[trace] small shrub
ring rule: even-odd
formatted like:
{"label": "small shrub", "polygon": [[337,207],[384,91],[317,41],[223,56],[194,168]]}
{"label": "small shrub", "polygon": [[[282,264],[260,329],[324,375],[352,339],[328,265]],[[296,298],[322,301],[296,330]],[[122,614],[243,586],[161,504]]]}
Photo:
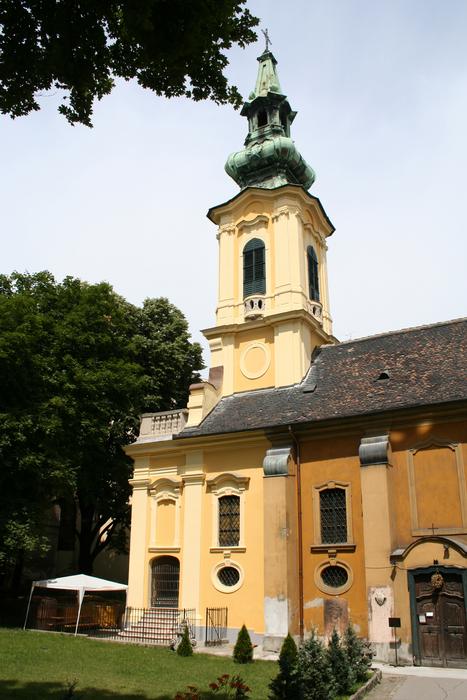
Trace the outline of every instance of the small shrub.
{"label": "small shrub", "polygon": [[236,663],[242,663],[240,664],[251,663],[253,660],[253,646],[247,629],[245,625],[243,625],[239,632],[233,653],[233,658]]}
{"label": "small shrub", "polygon": [[278,662],[279,664],[279,673],[271,682],[269,686],[270,691],[269,700],[297,700],[299,693],[299,689],[297,667],[297,658],[298,652],[296,644],[289,633],[283,643],[281,648]]}
{"label": "small shrub", "polygon": [[358,638],[352,625],[350,623],[345,631],[344,640],[344,645],[351,677],[351,681],[359,683],[367,680],[367,675],[371,665],[371,659],[368,655],[364,643]]}
{"label": "small shrub", "polygon": [[349,666],[349,663],[345,649],[342,645],[339,635],[335,629],[333,632],[327,648],[327,656],[336,687],[337,694],[342,695],[350,694],[352,683],[352,679]]}
{"label": "small shrub", "polygon": [[299,679],[299,693],[298,697],[302,700],[334,700],[336,693],[336,687],[324,646],[318,638],[313,630],[311,637],[305,642],[298,652],[297,663],[297,668]]}
{"label": "small shrub", "polygon": [[193,650],[191,642],[189,636],[188,626],[185,625],[182,637],[180,643],[177,648],[176,651],[179,656],[186,657],[193,655]]}
{"label": "small shrub", "polygon": [[247,700],[249,697],[248,693],[252,690],[244,683],[242,678],[238,675],[231,678],[229,674],[224,674],[216,679],[214,682],[210,683],[208,691],[201,691],[195,686],[187,686],[187,691],[177,693],[174,700],[207,700],[215,697],[219,700],[227,700],[230,698],[237,700]]}

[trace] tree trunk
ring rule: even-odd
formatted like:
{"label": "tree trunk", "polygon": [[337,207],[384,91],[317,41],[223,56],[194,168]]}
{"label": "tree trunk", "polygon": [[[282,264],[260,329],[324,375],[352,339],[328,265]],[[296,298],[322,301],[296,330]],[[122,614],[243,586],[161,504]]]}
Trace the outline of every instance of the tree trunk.
{"label": "tree trunk", "polygon": [[78,537],[79,541],[79,552],[78,563],[79,573],[92,575],[95,556],[93,544],[93,529],[95,512],[93,506],[80,506],[81,522],[80,532]]}

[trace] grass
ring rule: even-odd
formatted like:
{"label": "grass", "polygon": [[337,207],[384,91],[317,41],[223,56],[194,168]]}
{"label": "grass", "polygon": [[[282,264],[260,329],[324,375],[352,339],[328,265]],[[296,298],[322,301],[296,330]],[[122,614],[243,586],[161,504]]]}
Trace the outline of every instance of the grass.
{"label": "grass", "polygon": [[177,691],[185,690],[187,685],[194,685],[204,689],[208,689],[208,684],[224,673],[241,676],[252,690],[251,696],[256,700],[266,700],[268,696],[268,684],[277,671],[277,663],[268,661],[256,661],[252,664],[242,665],[235,664],[231,658],[200,654],[185,658],[180,657],[168,649],[99,641],[55,633],[15,630],[2,628],[0,632],[0,697],[4,700],[64,700],[68,685],[77,680],[74,698],[81,700],[172,700]]}

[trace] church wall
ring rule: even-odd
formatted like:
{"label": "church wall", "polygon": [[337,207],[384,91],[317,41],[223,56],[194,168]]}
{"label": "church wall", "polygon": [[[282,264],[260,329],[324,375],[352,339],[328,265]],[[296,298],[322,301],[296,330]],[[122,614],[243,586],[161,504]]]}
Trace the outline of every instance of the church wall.
{"label": "church wall", "polygon": [[[204,455],[204,465],[206,477],[206,487],[203,494],[203,525],[201,555],[201,581],[199,609],[203,615],[206,607],[228,607],[228,625],[231,630],[230,637],[235,638],[236,631],[245,623],[252,633],[262,634],[264,629],[263,599],[264,595],[264,545],[262,515],[263,505],[263,476],[262,463],[268,444],[265,440],[260,443],[235,446],[235,443],[224,449],[206,449]],[[226,489],[221,482],[218,489],[214,486],[210,486],[210,481],[227,474],[231,474],[248,479],[248,483],[241,486],[240,505],[241,535],[239,547],[220,547],[217,536],[217,499],[219,494],[230,492],[228,481]],[[231,564],[237,566],[240,571],[241,586],[231,592],[220,585],[216,573],[219,567]],[[235,481],[232,481],[233,491],[235,493]]]}
{"label": "church wall", "polygon": [[[367,612],[360,482],[360,465],[358,456],[359,436],[301,440],[301,473],[304,591],[304,617],[305,633],[316,627],[319,634],[329,635],[335,625],[342,632],[350,619],[361,635],[367,635]],[[348,529],[348,544],[326,545],[320,544],[319,500],[316,496],[316,489],[327,484],[332,488],[341,486],[349,492],[350,509],[347,515],[350,521]],[[323,586],[320,571],[327,565],[341,565],[347,569],[349,586],[343,592],[333,595],[327,586]]]}

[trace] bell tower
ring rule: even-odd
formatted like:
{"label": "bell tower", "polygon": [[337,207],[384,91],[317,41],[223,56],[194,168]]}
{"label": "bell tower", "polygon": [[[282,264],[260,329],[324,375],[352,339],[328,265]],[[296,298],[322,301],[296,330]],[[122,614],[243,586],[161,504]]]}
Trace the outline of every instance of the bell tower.
{"label": "bell tower", "polygon": [[[296,115],[280,87],[276,59],[267,48],[260,56],[256,84],[241,112],[248,122],[248,132],[243,149],[230,155],[224,168],[240,187],[240,192],[228,201],[209,210],[208,218],[218,226],[219,256],[219,284],[215,326],[203,331],[211,350],[211,372],[209,382],[215,391],[201,413],[190,412],[189,424],[196,424],[222,396],[263,388],[287,386],[301,381],[309,367],[313,351],[319,345],[334,342],[329,304],[325,239],[333,233],[334,228],[318,198],[308,192],[315,179],[315,173],[298,151],[291,137],[291,127]],[[194,409],[195,399],[192,391],[189,407]],[[199,405],[201,386],[197,385]]]}

